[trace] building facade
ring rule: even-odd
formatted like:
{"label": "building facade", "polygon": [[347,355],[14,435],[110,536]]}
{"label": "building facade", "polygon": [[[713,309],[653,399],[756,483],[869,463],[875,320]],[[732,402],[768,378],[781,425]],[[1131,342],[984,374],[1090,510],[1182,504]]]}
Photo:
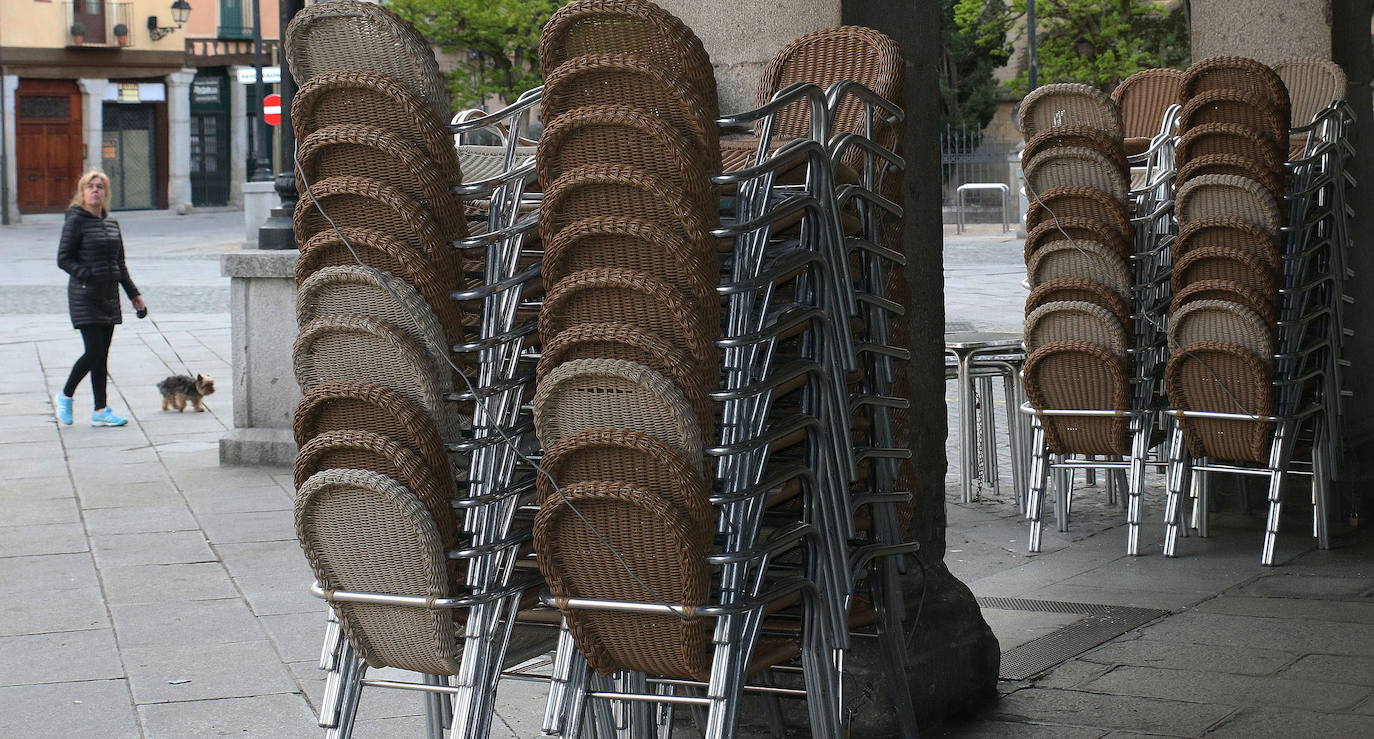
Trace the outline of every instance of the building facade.
{"label": "building facade", "polygon": [[[250,139],[259,142],[258,152],[269,153],[271,136],[260,123],[253,81],[253,0],[127,0],[0,0],[0,94],[4,98],[0,123],[0,218],[14,224],[24,215],[64,210],[81,172],[98,168],[111,176],[115,209],[174,209],[238,204],[250,167]],[[257,0],[263,31],[263,64],[276,64],[277,0]],[[257,170],[270,169],[271,157],[259,156]]]}

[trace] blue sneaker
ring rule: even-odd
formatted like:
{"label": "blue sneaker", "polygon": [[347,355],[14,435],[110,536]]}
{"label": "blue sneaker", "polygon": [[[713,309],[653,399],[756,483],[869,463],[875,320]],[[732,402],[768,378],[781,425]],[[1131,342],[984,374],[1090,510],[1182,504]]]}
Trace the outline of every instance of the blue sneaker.
{"label": "blue sneaker", "polygon": [[128,420],[113,413],[109,407],[107,407],[94,412],[91,419],[92,426],[101,427],[115,427],[127,425]]}
{"label": "blue sneaker", "polygon": [[73,398],[67,397],[59,392],[54,398],[55,414],[60,423],[64,425],[72,425],[73,421]]}

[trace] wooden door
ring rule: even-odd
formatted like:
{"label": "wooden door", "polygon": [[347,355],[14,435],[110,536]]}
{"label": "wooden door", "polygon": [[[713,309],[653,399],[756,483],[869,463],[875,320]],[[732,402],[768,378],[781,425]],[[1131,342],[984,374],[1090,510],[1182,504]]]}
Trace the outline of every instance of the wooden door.
{"label": "wooden door", "polygon": [[80,93],[75,83],[68,80],[35,80],[23,79],[20,83],[16,96],[16,160],[18,180],[17,200],[21,213],[59,212],[67,206],[75,190],[84,158]]}

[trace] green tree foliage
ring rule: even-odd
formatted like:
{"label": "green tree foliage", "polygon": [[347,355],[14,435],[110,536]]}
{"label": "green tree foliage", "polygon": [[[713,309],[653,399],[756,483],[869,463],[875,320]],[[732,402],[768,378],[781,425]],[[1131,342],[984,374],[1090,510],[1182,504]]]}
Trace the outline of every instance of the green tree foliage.
{"label": "green tree foliage", "polygon": [[412,24],[434,46],[457,56],[457,66],[449,75],[449,87],[455,106],[476,105],[489,96],[496,95],[508,102],[542,82],[538,54],[541,29],[555,10],[568,0],[386,0],[385,4]]}
{"label": "green tree foliage", "polygon": [[946,126],[981,130],[993,116],[1001,92],[993,72],[1006,63],[1012,52],[1003,19],[1009,15],[1008,5],[1002,0],[941,0],[944,12],[943,45],[939,68],[942,103],[942,119]]}

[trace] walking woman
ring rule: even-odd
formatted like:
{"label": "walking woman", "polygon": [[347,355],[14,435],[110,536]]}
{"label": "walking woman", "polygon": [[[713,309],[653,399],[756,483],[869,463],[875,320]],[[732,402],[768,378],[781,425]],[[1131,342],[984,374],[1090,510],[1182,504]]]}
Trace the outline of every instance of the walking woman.
{"label": "walking woman", "polygon": [[128,420],[115,414],[108,405],[106,394],[108,355],[115,327],[122,319],[118,290],[121,285],[136,310],[143,311],[147,306],[127,271],[121,232],[117,222],[107,217],[111,186],[108,177],[100,171],[89,171],[79,179],[76,192],[66,213],[57,258],[58,266],[70,275],[68,286],[69,311],[72,325],[81,332],[86,352],[75,362],[63,390],[55,397],[56,415],[61,424],[71,425],[73,421],[73,396],[81,380],[89,373],[94,399],[93,426],[124,426]]}

